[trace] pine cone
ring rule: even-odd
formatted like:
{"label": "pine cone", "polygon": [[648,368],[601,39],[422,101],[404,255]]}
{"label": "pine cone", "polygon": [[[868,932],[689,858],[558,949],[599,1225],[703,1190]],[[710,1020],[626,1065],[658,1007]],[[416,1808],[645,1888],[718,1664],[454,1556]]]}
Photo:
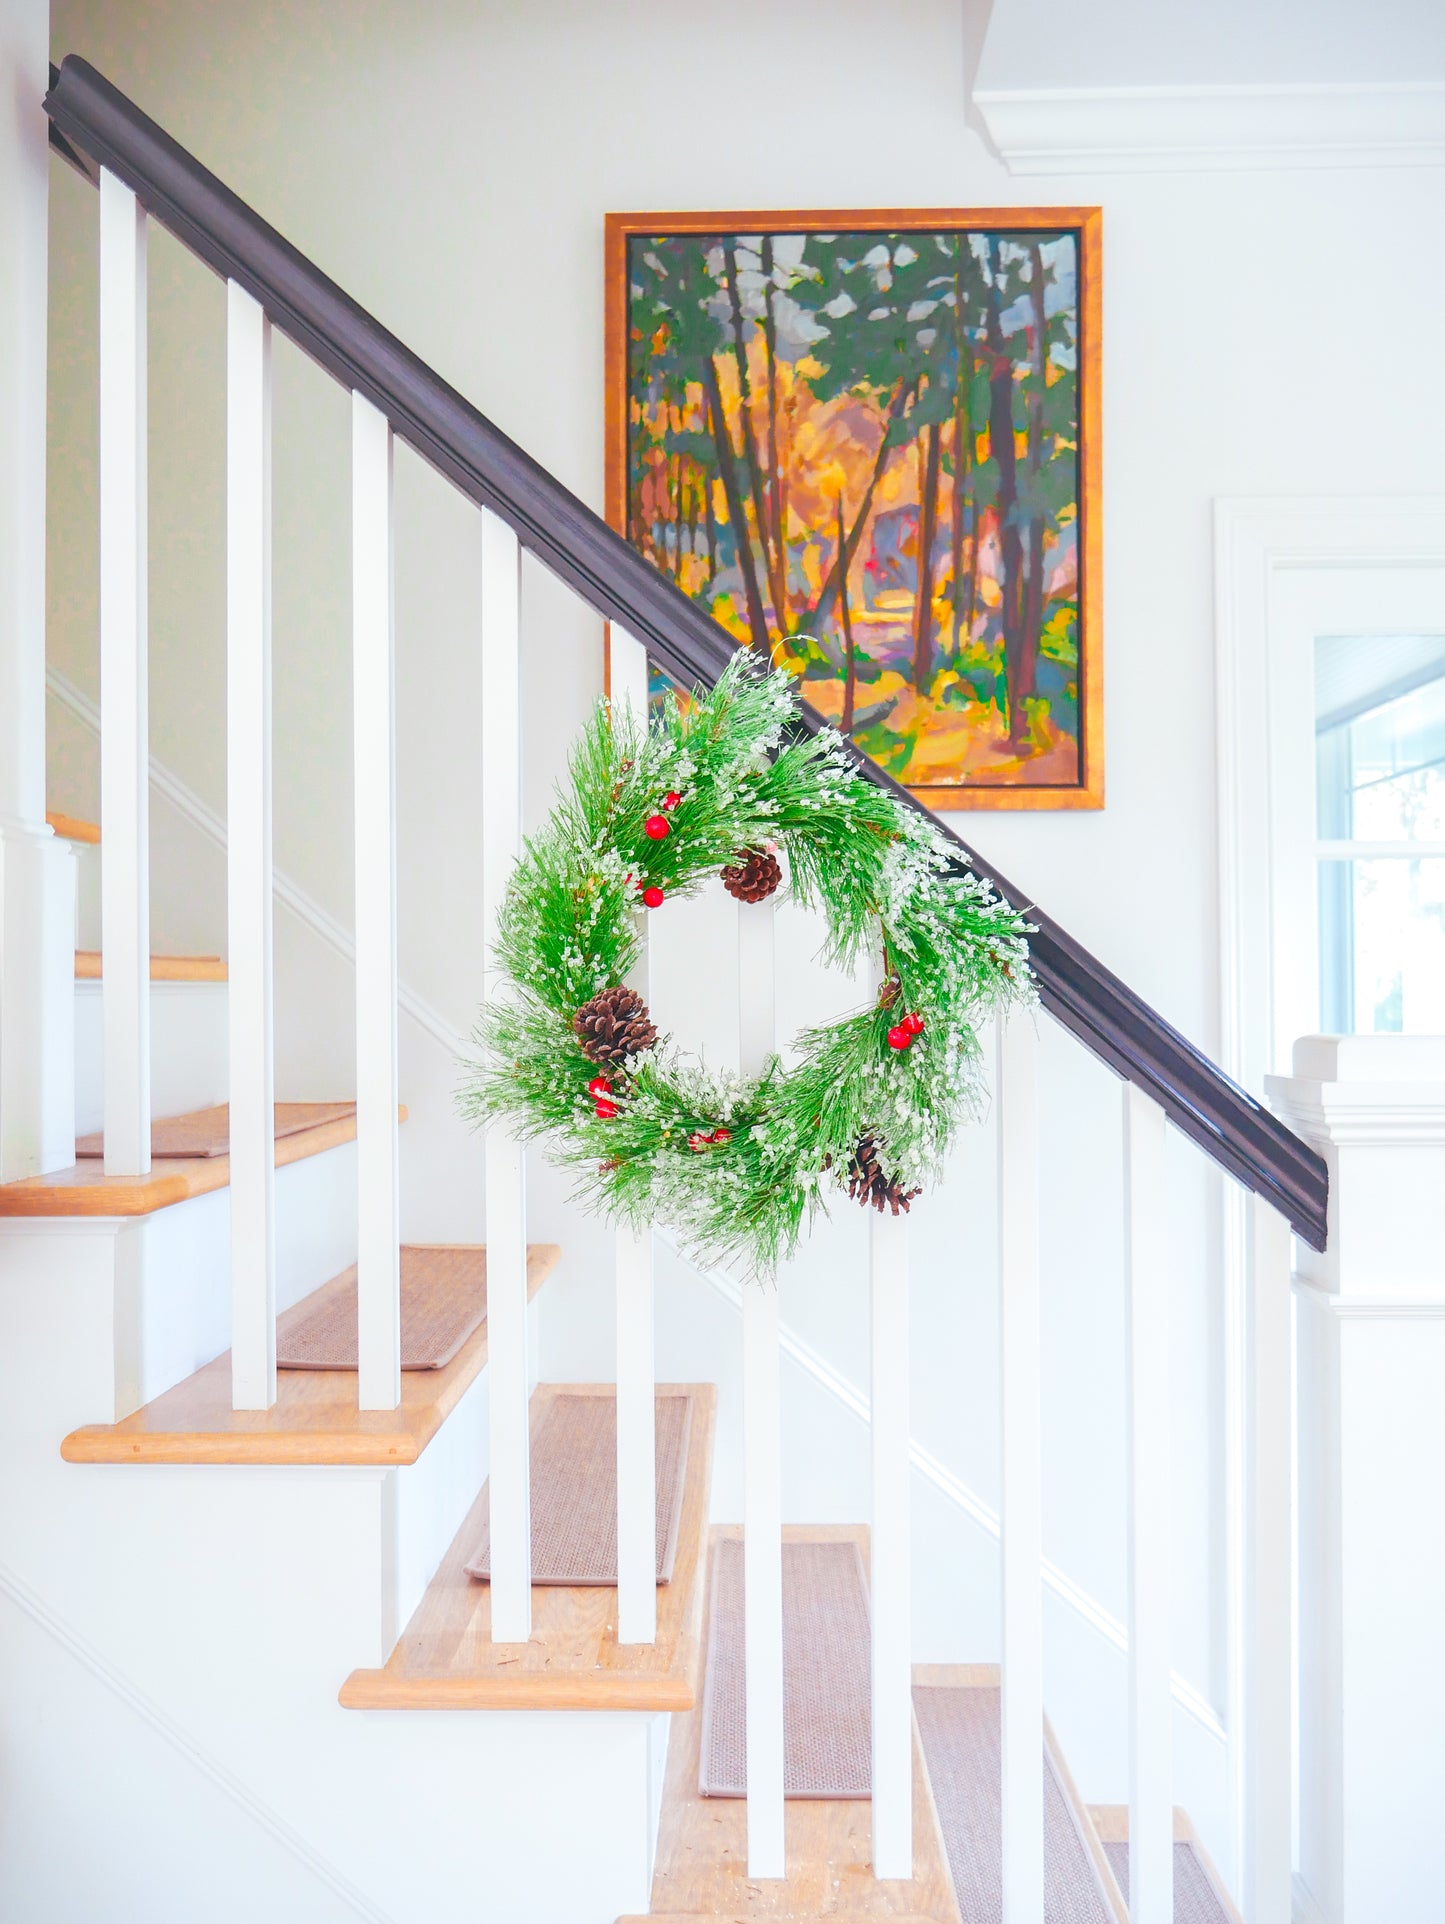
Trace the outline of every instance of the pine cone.
{"label": "pine cone", "polygon": [[885,977],[880,986],[877,1003],[879,1010],[890,1011],[896,1003],[901,992],[901,981],[897,974],[891,973]]}
{"label": "pine cone", "polygon": [[722,868],[721,876],[728,893],[741,902],[757,903],[772,895],[780,885],[782,877],[781,867],[775,855],[768,850],[750,849],[741,852],[733,864]]}
{"label": "pine cone", "polygon": [[657,1040],[657,1032],[642,997],[626,986],[616,986],[598,992],[576,1012],[572,1023],[584,1054],[592,1063],[621,1068],[629,1058],[649,1050]]}
{"label": "pine cone", "polygon": [[890,1180],[883,1170],[875,1140],[870,1134],[860,1139],[848,1166],[848,1196],[866,1206],[870,1204],[881,1214],[888,1208],[893,1215],[908,1212],[912,1200],[922,1192],[917,1188],[905,1190],[897,1180]]}

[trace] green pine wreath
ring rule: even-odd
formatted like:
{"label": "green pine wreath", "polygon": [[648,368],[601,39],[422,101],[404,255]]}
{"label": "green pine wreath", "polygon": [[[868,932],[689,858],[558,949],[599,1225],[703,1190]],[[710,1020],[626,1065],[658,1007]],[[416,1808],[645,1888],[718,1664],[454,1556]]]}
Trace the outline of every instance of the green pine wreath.
{"label": "green pine wreath", "polygon": [[[934,1179],[961,1122],[977,1113],[984,1090],[978,1024],[1007,1005],[1033,1001],[1024,919],[982,879],[963,869],[931,823],[859,775],[849,747],[835,731],[794,739],[795,683],[784,670],[761,671],[743,649],[711,691],[667,700],[645,727],[601,702],[572,755],[568,780],[544,829],[528,842],[508,889],[494,947],[501,987],[481,1016],[461,1107],[475,1121],[550,1140],[553,1160],[577,1173],[579,1199],[617,1223],[669,1226],[692,1253],[709,1262],[740,1258],[761,1274],[794,1250],[804,1226],[832,1191],[896,1213]],[[880,985],[872,1006],[803,1033],[757,1077],[739,1077],[689,1058],[658,1032],[626,977],[640,957],[643,917],[719,875],[740,900],[759,900],[780,882],[784,856],[793,901],[821,912],[828,930],[822,956],[846,969],[874,956]]]}

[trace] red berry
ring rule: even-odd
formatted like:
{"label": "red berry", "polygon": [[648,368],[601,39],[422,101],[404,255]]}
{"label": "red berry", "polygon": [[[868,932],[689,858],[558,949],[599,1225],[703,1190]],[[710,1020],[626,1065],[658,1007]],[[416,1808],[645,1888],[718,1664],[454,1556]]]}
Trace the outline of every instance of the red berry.
{"label": "red berry", "polygon": [[610,1095],[612,1086],[610,1081],[607,1077],[599,1075],[591,1079],[587,1085],[587,1093],[595,1098],[601,1098]]}
{"label": "red berry", "polygon": [[649,838],[658,841],[666,838],[670,832],[670,825],[665,816],[660,814],[654,814],[648,818],[644,825],[645,832]]}
{"label": "red berry", "polygon": [[642,889],[642,900],[649,909],[654,909],[660,907],[665,899],[663,889],[654,885]]}
{"label": "red berry", "polygon": [[916,1036],[922,1032],[925,1026],[925,1019],[919,1012],[913,1012],[904,1016],[901,1024],[911,1035]]}
{"label": "red berry", "polygon": [[711,1133],[711,1141],[717,1144],[727,1144],[731,1139],[730,1131],[722,1127],[718,1127]]}
{"label": "red berry", "polygon": [[681,793],[677,791],[668,791],[664,797],[662,805],[665,810],[673,810],[679,805],[682,798]]}
{"label": "red berry", "polygon": [[596,1099],[594,1112],[597,1119],[610,1119],[618,1115],[618,1106],[606,1097]]}
{"label": "red berry", "polygon": [[694,1132],[688,1136],[688,1144],[690,1149],[699,1153],[706,1151],[710,1145],[713,1138],[700,1132]]}
{"label": "red berry", "polygon": [[913,1033],[901,1024],[888,1029],[887,1040],[890,1047],[896,1051],[905,1051],[910,1047],[913,1040]]}

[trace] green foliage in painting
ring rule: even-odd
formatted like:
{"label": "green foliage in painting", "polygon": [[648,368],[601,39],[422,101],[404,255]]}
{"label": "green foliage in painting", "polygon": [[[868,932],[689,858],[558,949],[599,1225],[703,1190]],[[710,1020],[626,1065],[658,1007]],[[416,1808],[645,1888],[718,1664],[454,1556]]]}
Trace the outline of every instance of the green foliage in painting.
{"label": "green foliage in painting", "polygon": [[634,543],[728,629],[804,681],[808,699],[892,773],[915,785],[1077,782],[1080,772],[1078,725],[1079,539],[1078,236],[1072,231],[634,235],[629,241],[627,527]]}

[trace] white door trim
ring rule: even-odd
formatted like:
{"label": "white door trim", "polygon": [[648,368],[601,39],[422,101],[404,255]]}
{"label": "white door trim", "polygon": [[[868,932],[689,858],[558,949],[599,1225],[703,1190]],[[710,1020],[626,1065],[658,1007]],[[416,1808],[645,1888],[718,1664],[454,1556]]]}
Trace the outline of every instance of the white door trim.
{"label": "white door trim", "polygon": [[[1445,496],[1337,497],[1218,497],[1214,507],[1218,859],[1219,877],[1221,1066],[1249,1091],[1262,1098],[1264,1076],[1270,1068],[1274,957],[1272,935],[1272,743],[1276,736],[1269,711],[1271,606],[1281,575],[1303,570],[1445,566]],[[1244,1775],[1239,1736],[1243,1728],[1246,1459],[1243,1394],[1247,1197],[1231,1182],[1224,1193],[1226,1661],[1232,1854],[1235,1867],[1243,1862]]]}

